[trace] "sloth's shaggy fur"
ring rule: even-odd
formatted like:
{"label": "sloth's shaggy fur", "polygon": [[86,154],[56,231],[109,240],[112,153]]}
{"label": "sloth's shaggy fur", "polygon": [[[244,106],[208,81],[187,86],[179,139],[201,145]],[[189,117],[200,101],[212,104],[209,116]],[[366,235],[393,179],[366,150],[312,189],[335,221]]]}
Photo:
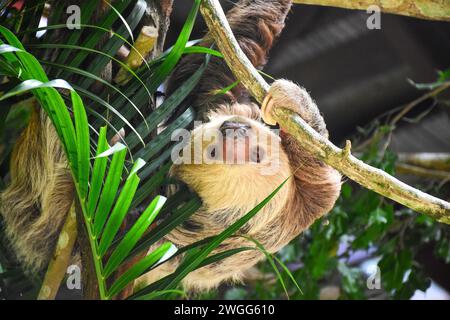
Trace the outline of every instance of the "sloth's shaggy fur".
{"label": "sloth's shaggy fur", "polygon": [[[202,207],[187,221],[167,235],[164,240],[181,247],[219,233],[245,214],[266,197],[287,178],[291,177],[270,202],[233,237],[226,240],[215,252],[246,246],[255,246],[244,236],[250,236],[257,240],[270,252],[276,252],[332,208],[339,194],[341,183],[338,172],[311,156],[288,134],[282,131],[280,135],[276,135],[263,124],[261,117],[268,123],[272,123],[271,110],[278,107],[288,108],[298,113],[320,134],[328,136],[324,121],[317,107],[305,90],[285,80],[275,81],[261,111],[251,100],[243,85],[238,85],[223,95],[216,95],[217,90],[228,86],[235,81],[230,71],[222,59],[211,57],[202,79],[188,99],[196,111],[197,118],[206,122],[192,131],[191,140],[200,139],[204,134],[221,128],[225,121],[245,124],[255,136],[265,135],[281,144],[281,148],[273,148],[272,144],[258,143],[263,152],[261,160],[247,159],[241,164],[174,164],[170,173],[199,194],[203,202]],[[1,212],[5,221],[7,234],[17,256],[28,270],[36,271],[41,270],[47,265],[63,222],[73,200],[73,185],[64,154],[54,129],[45,114],[36,112],[15,146],[11,162],[11,181],[8,187],[1,195]],[[291,5],[291,0],[242,0],[226,15],[241,47],[254,65],[259,68],[265,64],[268,51],[284,26],[284,21]],[[251,267],[265,257],[260,251],[254,250],[242,252],[192,272],[182,282],[187,290],[206,290],[217,286],[224,281],[240,281]],[[190,55],[183,58],[171,76],[167,89],[168,96],[205,62],[203,55]],[[152,282],[175,270],[180,260],[178,256],[141,277],[140,281]],[[275,174],[261,174],[262,170],[273,165],[274,161],[278,161]],[[207,35],[202,45],[210,47],[213,41]]]}
{"label": "sloth's shaggy fur", "polygon": [[58,236],[73,200],[74,190],[72,179],[65,155],[54,127],[44,111],[33,110],[32,116],[28,125],[19,138],[13,150],[10,165],[10,185],[1,193],[0,202],[0,211],[3,216],[6,234],[14,252],[26,271],[37,272],[46,267],[53,253]]}

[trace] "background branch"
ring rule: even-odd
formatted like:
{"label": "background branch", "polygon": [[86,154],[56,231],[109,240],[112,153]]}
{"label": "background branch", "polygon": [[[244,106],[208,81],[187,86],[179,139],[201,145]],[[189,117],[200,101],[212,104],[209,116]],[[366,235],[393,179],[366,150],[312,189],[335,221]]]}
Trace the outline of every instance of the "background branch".
{"label": "background branch", "polygon": [[398,160],[408,164],[419,166],[424,168],[440,170],[450,172],[450,153],[399,153],[398,156]]}
{"label": "background branch", "polygon": [[[402,182],[383,171],[368,165],[351,155],[349,140],[344,150],[340,149],[315,131],[302,119],[296,114],[284,109],[275,109],[274,119],[279,123],[281,127],[296,138],[308,152],[335,168],[348,177],[363,186],[410,208],[414,210],[428,215],[441,222],[450,224],[450,203],[420,191]],[[237,79],[243,83],[253,97],[261,103],[266,95],[269,86],[256,70],[240,48],[234,36],[218,0],[202,0],[201,12],[212,35],[225,60]]]}
{"label": "background branch", "polygon": [[[143,59],[145,59],[153,49],[158,37],[158,31],[155,27],[149,26],[143,26],[134,44],[134,48],[131,48],[129,53],[125,60],[125,65],[127,65],[130,69],[135,70],[143,64]],[[114,80],[115,82],[123,85],[131,78],[131,74],[122,66],[119,70]]]}
{"label": "background branch", "polygon": [[396,173],[401,174],[407,174],[416,176],[426,178],[441,180],[450,180],[450,172],[448,171],[437,170],[433,169],[429,169],[414,165],[398,162],[396,165]]}
{"label": "background branch", "polygon": [[376,5],[380,8],[382,12],[413,17],[418,18],[432,20],[450,21],[450,1],[434,0],[357,0],[359,1],[351,0],[293,0],[294,3],[300,4],[304,4],[336,7],[348,9],[367,10],[368,7],[372,5]]}
{"label": "background branch", "polygon": [[68,214],[58,239],[52,259],[50,262],[41,287],[37,299],[40,300],[53,300],[56,296],[67,269],[69,263],[71,259],[73,249],[77,235],[77,222],[74,203]]}

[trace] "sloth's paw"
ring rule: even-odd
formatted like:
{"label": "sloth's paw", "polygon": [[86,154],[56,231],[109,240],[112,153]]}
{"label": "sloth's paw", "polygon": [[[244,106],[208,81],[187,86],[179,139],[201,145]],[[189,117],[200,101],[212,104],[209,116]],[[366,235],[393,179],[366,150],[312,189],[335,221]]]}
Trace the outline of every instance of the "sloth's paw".
{"label": "sloth's paw", "polygon": [[313,103],[309,94],[303,88],[288,80],[281,79],[275,81],[271,86],[268,93],[263,102],[261,108],[261,114],[264,122],[270,125],[275,125],[276,123],[273,117],[273,112],[274,108],[284,108],[297,113],[303,117],[306,115],[304,111],[308,110],[308,107]]}

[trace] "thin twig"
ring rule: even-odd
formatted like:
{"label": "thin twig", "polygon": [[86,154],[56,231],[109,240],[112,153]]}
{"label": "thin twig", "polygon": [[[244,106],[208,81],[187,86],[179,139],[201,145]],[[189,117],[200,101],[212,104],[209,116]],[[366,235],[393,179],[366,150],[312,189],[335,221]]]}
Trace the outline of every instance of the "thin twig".
{"label": "thin twig", "polygon": [[441,85],[435,89],[414,100],[406,105],[391,121],[390,124],[393,126],[415,107],[428,99],[436,96],[445,90],[450,87],[450,82],[446,82]]}
{"label": "thin twig", "polygon": [[[435,89],[430,91],[408,103],[407,104],[391,110],[387,113],[380,116],[377,118],[379,119],[386,116],[391,114],[397,110],[400,110],[395,115],[389,122],[389,126],[391,127],[391,132],[396,129],[396,124],[407,114],[417,106],[428,99],[434,98],[441,93],[449,88],[450,88],[450,82],[444,82]],[[354,150],[360,151],[366,148],[373,140],[377,135],[376,131],[372,136],[363,142],[357,145]]]}
{"label": "thin twig", "polygon": [[[314,130],[298,115],[288,110],[280,108],[275,110],[274,117],[281,127],[297,139],[308,152],[335,168],[348,177],[363,186],[410,208],[414,210],[425,214],[441,222],[450,224],[450,203],[420,191],[400,181],[381,170],[368,165],[353,156],[348,149],[344,152]],[[233,34],[218,0],[203,0],[201,8],[202,14],[213,37],[225,60],[237,79],[241,81],[253,97],[261,103],[268,92],[269,86],[256,70],[239,46]]]}

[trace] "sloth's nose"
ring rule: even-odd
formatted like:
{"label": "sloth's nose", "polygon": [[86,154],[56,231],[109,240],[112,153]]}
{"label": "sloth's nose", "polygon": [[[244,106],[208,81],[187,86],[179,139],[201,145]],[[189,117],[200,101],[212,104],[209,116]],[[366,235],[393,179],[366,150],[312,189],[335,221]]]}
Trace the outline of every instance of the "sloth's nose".
{"label": "sloth's nose", "polygon": [[247,132],[247,131],[251,129],[251,126],[245,123],[236,121],[224,121],[220,127],[220,130],[222,134],[226,135],[227,131],[229,132],[229,130],[233,130],[236,135],[241,136],[245,136]]}

